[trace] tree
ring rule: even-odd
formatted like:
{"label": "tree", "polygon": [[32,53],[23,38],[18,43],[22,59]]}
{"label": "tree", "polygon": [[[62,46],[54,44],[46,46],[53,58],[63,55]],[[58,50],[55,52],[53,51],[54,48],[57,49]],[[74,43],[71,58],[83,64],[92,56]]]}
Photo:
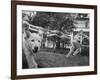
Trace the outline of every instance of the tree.
{"label": "tree", "polygon": [[[60,32],[60,31],[66,34],[68,32],[72,32],[72,28],[74,27],[73,22],[74,24],[74,18],[71,13],[64,13],[50,12],[37,12],[37,14],[31,22],[31,24],[38,26],[40,26],[46,29],[53,30],[58,30]],[[57,48],[60,48],[61,39],[58,37],[53,37],[57,46]],[[59,36],[61,34],[59,33],[58,33]],[[64,47],[64,42],[62,42],[63,44]]]}

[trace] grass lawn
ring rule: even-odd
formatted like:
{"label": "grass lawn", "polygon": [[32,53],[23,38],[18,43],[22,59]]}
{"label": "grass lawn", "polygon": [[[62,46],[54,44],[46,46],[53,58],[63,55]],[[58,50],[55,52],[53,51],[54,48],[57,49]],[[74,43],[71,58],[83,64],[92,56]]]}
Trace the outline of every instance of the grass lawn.
{"label": "grass lawn", "polygon": [[65,67],[78,66],[85,66],[89,65],[89,60],[88,56],[73,56],[68,58],[67,59],[65,55],[57,53],[49,52],[45,52],[41,51],[41,52],[37,54],[34,56],[39,68],[43,68],[56,67]]}
{"label": "grass lawn", "polygon": [[[44,68],[59,67],[65,67],[80,66],[85,66],[89,65],[89,56],[85,56],[87,55],[83,56],[78,55],[76,56],[72,56],[68,58],[64,55],[67,54],[69,50],[61,49],[56,50],[56,51],[52,49],[43,49],[38,52],[40,53],[35,54],[35,56],[34,57],[38,65],[38,68]],[[23,59],[22,57],[23,61],[23,69],[27,69],[28,67],[27,62],[25,58],[25,56],[23,53]]]}

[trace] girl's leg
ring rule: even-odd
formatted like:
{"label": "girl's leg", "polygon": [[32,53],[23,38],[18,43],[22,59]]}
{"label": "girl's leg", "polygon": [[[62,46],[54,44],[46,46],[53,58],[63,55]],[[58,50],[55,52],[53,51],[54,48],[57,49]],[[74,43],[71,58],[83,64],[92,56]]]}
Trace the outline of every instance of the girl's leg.
{"label": "girl's leg", "polygon": [[78,50],[77,48],[73,54],[75,56],[80,52],[80,48],[78,48]]}
{"label": "girl's leg", "polygon": [[75,48],[74,48],[73,44],[69,52],[66,56],[66,57],[70,57],[70,56],[73,52]]}

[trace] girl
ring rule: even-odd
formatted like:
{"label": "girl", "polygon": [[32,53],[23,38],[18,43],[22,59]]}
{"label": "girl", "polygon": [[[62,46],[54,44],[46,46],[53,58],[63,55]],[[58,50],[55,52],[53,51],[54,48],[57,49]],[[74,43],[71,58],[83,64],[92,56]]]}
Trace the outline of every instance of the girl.
{"label": "girl", "polygon": [[82,42],[83,39],[85,38],[89,39],[90,38],[86,35],[82,33],[84,32],[82,30],[76,34],[73,39],[71,48],[69,52],[66,56],[67,57],[71,56],[71,54],[75,56],[79,53],[81,52]]}

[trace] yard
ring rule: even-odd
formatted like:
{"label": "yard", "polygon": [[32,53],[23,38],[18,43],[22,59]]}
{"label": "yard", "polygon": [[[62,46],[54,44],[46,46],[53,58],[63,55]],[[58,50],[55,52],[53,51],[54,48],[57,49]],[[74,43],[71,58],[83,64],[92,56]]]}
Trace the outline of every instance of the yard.
{"label": "yard", "polygon": [[[42,32],[43,39],[41,44],[41,50],[37,53],[36,53],[34,57],[38,65],[38,68],[58,67],[62,67],[79,66],[85,66],[89,65],[89,45],[89,40],[88,41],[86,40],[84,41],[82,36],[81,35],[80,44],[82,44],[87,45],[88,47],[83,47],[81,52],[82,53],[75,56],[71,56],[67,58],[65,55],[68,54],[68,53],[70,49],[67,47],[71,47],[74,37],[80,30],[83,30],[83,33],[89,38],[89,20],[88,16],[89,14],[70,13],[64,13],[46,12],[40,12],[36,11],[31,12],[29,11],[30,15],[32,12],[34,17],[30,16],[27,16],[26,12],[23,11],[23,21],[26,15],[27,19],[28,18],[27,22],[30,24],[29,29],[34,32],[36,31],[38,32]],[[27,68],[27,62],[23,53],[23,68]],[[82,43],[81,39],[82,40],[83,40],[84,43]],[[25,27],[24,25],[23,29]],[[35,15],[33,14],[36,13]]]}
{"label": "yard", "polygon": [[56,53],[52,52],[41,51],[40,53],[39,51],[39,53],[35,55],[35,59],[37,63],[39,68],[45,68],[58,67],[69,67],[73,66],[71,67],[76,66],[85,66],[89,65],[89,60],[88,56],[72,56],[68,58],[65,58],[67,57],[63,54],[61,54],[54,52]]}

